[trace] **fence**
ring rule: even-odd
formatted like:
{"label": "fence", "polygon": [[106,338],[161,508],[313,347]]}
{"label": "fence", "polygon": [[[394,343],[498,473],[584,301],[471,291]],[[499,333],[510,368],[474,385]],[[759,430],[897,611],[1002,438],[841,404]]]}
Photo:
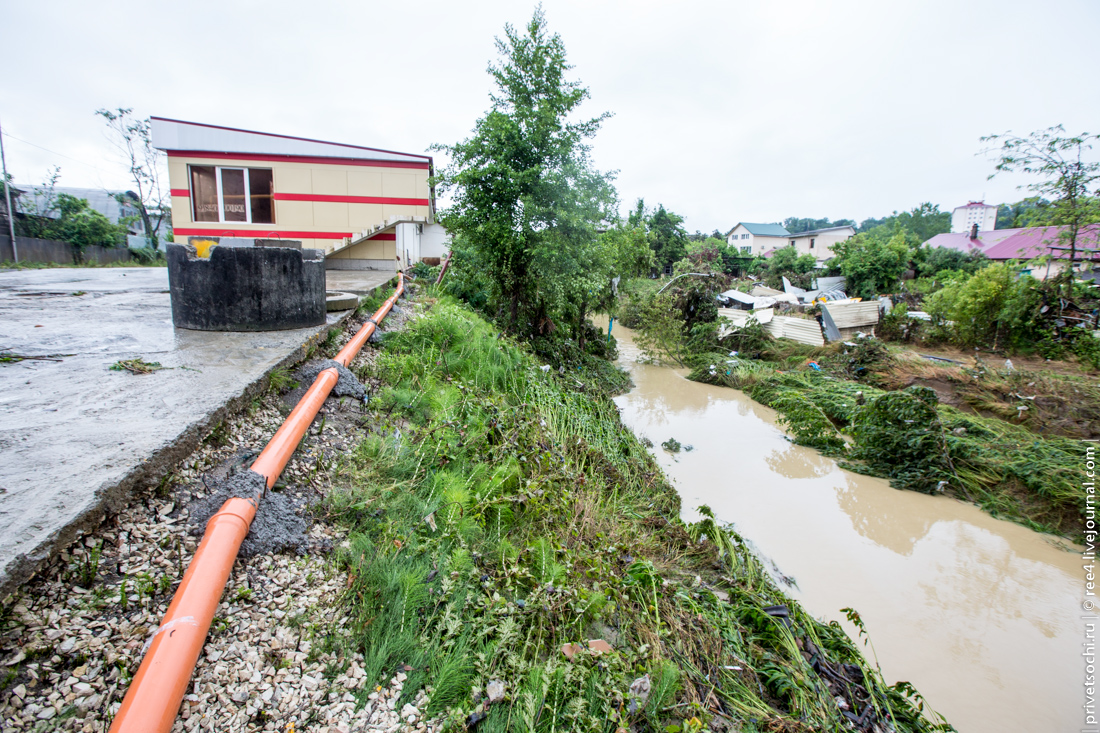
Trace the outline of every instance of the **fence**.
{"label": "fence", "polygon": [[[76,264],[77,249],[67,242],[21,237],[16,237],[16,241],[20,263],[43,263]],[[83,262],[102,264],[129,261],[133,258],[128,248],[106,248],[98,246],[91,246],[84,249]],[[0,262],[12,262],[14,257],[10,236],[0,235]]]}

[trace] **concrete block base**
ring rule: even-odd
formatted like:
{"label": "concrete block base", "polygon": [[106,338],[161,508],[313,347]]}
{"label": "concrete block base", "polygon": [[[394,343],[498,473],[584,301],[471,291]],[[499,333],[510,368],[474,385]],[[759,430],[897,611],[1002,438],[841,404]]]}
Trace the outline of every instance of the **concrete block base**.
{"label": "concrete block base", "polygon": [[326,292],[324,254],[319,250],[301,250],[273,247],[213,247],[208,259],[197,257],[196,249],[190,245],[168,244],[167,255],[173,322],[176,327],[203,331],[263,331],[303,328],[324,324],[326,319]]}

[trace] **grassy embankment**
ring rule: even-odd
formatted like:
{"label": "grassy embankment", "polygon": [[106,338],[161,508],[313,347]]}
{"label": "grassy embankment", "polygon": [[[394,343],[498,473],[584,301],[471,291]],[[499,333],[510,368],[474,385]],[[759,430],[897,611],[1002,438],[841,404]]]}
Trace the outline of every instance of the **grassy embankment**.
{"label": "grassy embankment", "polygon": [[[1040,531],[1059,534],[1080,541],[1084,532],[1083,508],[1078,485],[1082,448],[1078,438],[1097,436],[1093,416],[1100,411],[1100,388],[1095,379],[1055,373],[990,368],[979,360],[972,365],[930,364],[901,348],[888,348],[878,339],[860,340],[854,347],[836,343],[820,349],[771,338],[760,329],[750,328],[723,344],[739,351],[737,357],[717,352],[698,357],[691,379],[744,390],[754,399],[775,409],[795,443],[819,449],[857,472],[888,478],[895,487],[932,493],[942,491],[976,503],[988,512]],[[808,365],[812,360],[820,366],[819,372]]]}
{"label": "grassy embankment", "polygon": [[[345,635],[330,637],[329,646],[364,651],[368,675],[379,682],[397,670],[407,670],[406,698],[427,685],[431,698],[429,712],[484,731],[742,730],[746,731],[947,730],[920,717],[918,696],[905,682],[889,688],[838,625],[817,622],[780,591],[736,534],[717,527],[711,518],[688,526],[679,519],[679,499],[648,452],[621,423],[615,405],[583,374],[545,372],[529,352],[453,301],[440,301],[401,332],[389,336],[369,378],[384,384],[371,401],[378,427],[350,457],[328,511],[351,530],[339,559],[350,574],[346,600],[354,618]],[[604,639],[614,650],[602,653],[578,648],[570,660],[562,645]]]}

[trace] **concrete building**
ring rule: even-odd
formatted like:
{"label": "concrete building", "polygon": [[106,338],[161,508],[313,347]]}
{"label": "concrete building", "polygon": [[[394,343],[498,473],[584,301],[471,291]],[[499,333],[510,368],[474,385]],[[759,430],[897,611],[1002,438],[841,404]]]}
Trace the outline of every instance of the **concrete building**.
{"label": "concrete building", "polygon": [[727,245],[737,247],[744,255],[760,256],[772,249],[786,245],[791,233],[780,224],[765,224],[740,222],[726,234]]}
{"label": "concrete building", "polygon": [[799,254],[809,254],[814,256],[820,265],[833,257],[833,246],[855,235],[856,231],[853,226],[840,226],[808,231],[790,235],[787,245],[795,247]]}
{"label": "concrete building", "polygon": [[156,117],[151,121],[154,146],[167,152],[174,228],[177,241],[193,236],[300,240],[303,247],[325,250],[329,269],[391,269],[408,266],[424,257],[443,256],[447,236],[434,221],[434,194],[428,180],[433,171],[432,157]]}
{"label": "concrete building", "polygon": [[951,228],[952,233],[969,233],[973,226],[977,225],[978,231],[990,231],[995,230],[998,207],[984,204],[984,202],[970,202],[966,205],[955,208],[952,213]]}

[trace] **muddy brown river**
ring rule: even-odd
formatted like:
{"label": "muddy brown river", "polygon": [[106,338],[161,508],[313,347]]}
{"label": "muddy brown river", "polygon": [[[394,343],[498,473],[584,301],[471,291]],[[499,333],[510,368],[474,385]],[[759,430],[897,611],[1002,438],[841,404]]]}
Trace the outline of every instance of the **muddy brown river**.
{"label": "muddy brown river", "polygon": [[[797,583],[789,591],[816,617],[841,622],[854,639],[857,634],[839,609],[851,606],[861,614],[874,648],[864,647],[864,656],[877,661],[889,683],[908,679],[961,733],[1061,731],[1080,730],[1082,718],[1080,555],[1067,545],[1009,522],[994,519],[975,507],[952,499],[892,489],[887,481],[847,472],[816,451],[793,445],[776,424],[775,412],[735,390],[690,382],[682,370],[639,363],[629,330],[615,324],[622,366],[631,372],[636,388],[616,400],[626,425],[654,442],[656,457],[681,494],[685,519],[694,520],[697,506],[705,504],[753,544],[764,561]],[[659,447],[671,436],[694,449],[673,456]]]}

